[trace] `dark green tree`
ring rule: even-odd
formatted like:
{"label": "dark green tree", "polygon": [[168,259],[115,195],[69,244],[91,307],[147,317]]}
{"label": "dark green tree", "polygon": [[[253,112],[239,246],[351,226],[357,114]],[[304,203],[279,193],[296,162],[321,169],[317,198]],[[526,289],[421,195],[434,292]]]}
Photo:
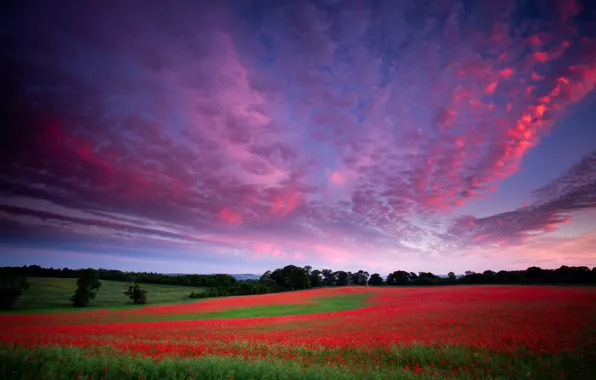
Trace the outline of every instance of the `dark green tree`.
{"label": "dark green tree", "polygon": [[322,272],[316,269],[311,271],[309,278],[310,278],[311,287],[315,288],[316,287],[321,287],[322,285],[323,278],[322,277]]}
{"label": "dark green tree", "polygon": [[27,277],[23,276],[13,275],[7,275],[0,276],[0,309],[6,309],[10,308],[19,297],[25,292],[29,289],[30,285],[27,280]]}
{"label": "dark green tree", "polygon": [[306,289],[310,288],[310,279],[305,268],[300,267],[293,265],[288,265],[282,269],[285,285],[286,283],[286,289],[293,290]]}
{"label": "dark green tree", "polygon": [[[283,268],[276,269],[269,274],[269,278],[274,281],[279,288],[285,290],[294,290],[307,289],[311,287],[311,283],[307,268],[300,267],[293,265],[288,265]],[[263,279],[264,275],[260,278]]]}
{"label": "dark green tree", "polygon": [[80,276],[77,281],[77,288],[70,300],[75,307],[86,307],[96,296],[97,291],[99,290],[102,284],[99,278],[99,273],[97,270],[89,268],[79,272]]}
{"label": "dark green tree", "polygon": [[322,276],[323,278],[322,282],[323,286],[334,286],[336,281],[334,274],[336,274],[330,269],[324,269],[320,272],[322,272]]}
{"label": "dark green tree", "polygon": [[337,278],[336,285],[341,286],[345,286],[349,285],[349,281],[350,277],[348,272],[342,271],[338,271],[334,273],[336,278]]}
{"label": "dark green tree", "polygon": [[257,294],[257,290],[256,286],[249,282],[244,281],[246,282],[241,282],[238,286],[237,284],[238,290],[238,295],[250,295]]}
{"label": "dark green tree", "polygon": [[[272,273],[272,272],[268,270],[261,276],[258,282],[259,284],[259,293],[262,294],[262,293],[277,292],[281,290],[281,288],[277,282],[271,277]],[[269,289],[267,291],[263,290],[265,289]]]}
{"label": "dark green tree", "polygon": [[410,274],[405,271],[400,270],[392,272],[388,276],[386,282],[387,285],[406,285],[410,284]]}
{"label": "dark green tree", "polygon": [[419,272],[417,281],[414,283],[417,285],[432,285],[438,282],[437,281],[438,279],[440,282],[440,277],[439,277],[435,275],[431,272]]}
{"label": "dark green tree", "polygon": [[539,278],[543,275],[544,271],[539,267],[533,266],[531,267],[529,267],[526,271],[526,277],[529,278],[536,279],[534,278]]}
{"label": "dark green tree", "polygon": [[358,283],[358,277],[357,272],[353,272],[348,272],[349,281],[348,279],[349,285],[357,285]]}
{"label": "dark green tree", "polygon": [[147,303],[147,291],[141,288],[140,284],[136,283],[134,283],[129,286],[128,290],[123,293],[128,296],[133,302],[135,304],[139,304],[143,305]]}
{"label": "dark green tree", "polygon": [[[272,272],[270,272],[268,278],[274,281],[275,284],[281,289],[287,289],[283,270],[279,268],[277,269],[276,269]],[[266,276],[262,276],[261,279],[262,279]]]}
{"label": "dark green tree", "polygon": [[353,284],[355,285],[359,285],[363,286],[367,285],[369,274],[367,271],[360,270],[356,273],[355,274],[355,280],[356,280]]}
{"label": "dark green tree", "polygon": [[267,284],[271,283],[273,280],[271,277],[272,272],[269,270],[268,270],[260,277],[259,282],[259,283],[267,285],[265,284]]}
{"label": "dark green tree", "polygon": [[368,284],[371,286],[379,286],[383,284],[383,279],[380,275],[379,273],[373,273],[368,281]]}

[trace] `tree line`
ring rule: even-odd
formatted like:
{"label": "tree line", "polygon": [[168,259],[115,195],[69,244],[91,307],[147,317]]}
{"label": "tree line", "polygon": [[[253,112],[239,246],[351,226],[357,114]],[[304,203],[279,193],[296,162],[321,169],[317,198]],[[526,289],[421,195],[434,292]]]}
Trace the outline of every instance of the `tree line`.
{"label": "tree line", "polygon": [[71,298],[72,305],[78,307],[87,306],[95,297],[101,286],[101,280],[128,281],[132,283],[125,293],[136,304],[147,304],[147,291],[142,288],[140,283],[154,283],[162,277],[168,278],[170,284],[185,285],[206,288],[202,291],[192,291],[188,298],[207,298],[229,296],[263,294],[323,287],[354,286],[427,286],[481,284],[596,284],[596,267],[590,269],[584,266],[562,266],[557,269],[544,269],[534,266],[524,270],[495,272],[489,269],[481,273],[466,271],[464,275],[457,276],[452,271],[446,276],[438,276],[430,272],[410,272],[402,270],[393,271],[384,280],[379,273],[369,274],[366,270],[350,271],[334,271],[330,269],[314,269],[310,266],[288,265],[272,271],[268,270],[257,280],[236,281],[231,275],[186,275],[170,276],[144,272],[125,272],[101,269],[83,269],[79,270],[44,268],[38,266],[0,267],[0,308],[9,308],[21,294],[29,289],[28,277],[58,277],[77,278],[77,288]]}
{"label": "tree line", "polygon": [[359,285],[378,286],[400,286],[484,284],[596,284],[596,266],[590,270],[587,266],[562,266],[557,269],[544,269],[534,266],[524,270],[504,271],[495,272],[489,269],[483,272],[466,271],[464,275],[455,275],[452,271],[446,276],[439,276],[429,272],[421,272],[415,273],[402,270],[393,271],[384,280],[379,273],[370,274],[366,271],[360,270],[356,272],[334,271],[329,269],[313,270],[311,266],[301,267],[290,265],[283,268],[265,272],[258,281],[282,290],[294,290],[318,287]]}
{"label": "tree line", "polygon": [[[150,272],[130,272],[100,268],[96,270],[98,271],[99,280],[105,280],[129,282],[138,282],[146,284],[151,284],[176,285],[198,287],[227,287],[236,284],[236,279],[232,276],[228,274],[211,274],[207,275],[203,274],[169,275]],[[65,268],[61,269],[51,268],[46,268],[37,265],[14,267],[0,267],[0,278],[9,274],[28,277],[79,278],[84,276],[86,269],[73,269]]]}
{"label": "tree line", "polygon": [[562,266],[557,269],[543,269],[534,266],[524,270],[495,272],[489,269],[481,273],[466,271],[464,275],[457,276],[452,271],[446,276],[439,276],[429,272],[420,272],[416,273],[399,270],[390,273],[385,279],[378,273],[371,274],[363,269],[353,272],[347,271],[334,271],[330,269],[314,269],[310,266],[301,267],[293,265],[289,265],[272,271],[268,270],[257,280],[249,280],[241,281],[232,286],[211,288],[203,292],[192,292],[190,298],[204,298],[271,293],[323,287],[354,286],[427,286],[484,284],[596,284],[596,267],[591,270],[584,266],[576,267]]}

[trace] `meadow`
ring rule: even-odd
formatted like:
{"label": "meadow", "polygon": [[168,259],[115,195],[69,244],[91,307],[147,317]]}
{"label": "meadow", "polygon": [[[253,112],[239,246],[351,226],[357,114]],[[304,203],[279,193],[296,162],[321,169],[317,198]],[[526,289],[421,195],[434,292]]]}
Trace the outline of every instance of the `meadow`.
{"label": "meadow", "polygon": [[596,376],[596,287],[520,286],[445,286],[420,288],[360,287],[324,288],[297,292],[209,299],[191,303],[112,310],[90,310],[77,313],[58,312],[54,313],[0,314],[0,378],[5,379],[266,379],[588,379]]}
{"label": "meadow", "polygon": [[[76,278],[31,277],[27,280],[31,285],[30,289],[17,299],[13,308],[17,312],[34,309],[38,312],[79,311],[73,308],[69,300],[76,288]],[[123,294],[129,284],[128,282],[102,280],[102,285],[96,297],[90,304],[90,308],[124,308],[132,306],[132,301]],[[188,297],[191,291],[202,291],[202,288],[194,288],[186,286],[168,285],[142,284],[143,288],[148,290],[151,304],[164,304],[171,303],[194,302]]]}

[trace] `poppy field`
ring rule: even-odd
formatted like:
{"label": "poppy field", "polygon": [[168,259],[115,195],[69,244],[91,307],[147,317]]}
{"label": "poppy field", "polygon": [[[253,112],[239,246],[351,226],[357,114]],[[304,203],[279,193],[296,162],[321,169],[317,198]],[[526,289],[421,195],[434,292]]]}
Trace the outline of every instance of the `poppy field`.
{"label": "poppy field", "polygon": [[[596,287],[520,286],[453,286],[447,287],[394,288],[353,287],[320,289],[296,292],[214,299],[191,303],[120,310],[97,310],[72,313],[36,314],[0,314],[0,378],[63,379],[306,379],[329,378],[355,379],[593,379],[596,373]],[[266,310],[275,310],[269,317]]]}

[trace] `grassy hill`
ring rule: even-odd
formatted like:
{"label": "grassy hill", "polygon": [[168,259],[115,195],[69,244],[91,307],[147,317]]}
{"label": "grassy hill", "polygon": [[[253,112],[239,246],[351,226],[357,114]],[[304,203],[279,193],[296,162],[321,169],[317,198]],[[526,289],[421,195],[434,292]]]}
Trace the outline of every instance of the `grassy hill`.
{"label": "grassy hill", "polygon": [[[13,307],[14,310],[69,308],[74,309],[69,300],[76,288],[76,279],[66,278],[32,278],[28,278],[32,288],[16,301]],[[186,286],[143,284],[143,288],[148,291],[148,300],[150,305],[172,303],[190,302],[197,301],[188,298],[191,291],[198,291],[203,290]],[[129,284],[125,282],[102,280],[102,285],[95,300],[91,301],[90,307],[125,307],[132,304],[131,300],[123,294]]]}

